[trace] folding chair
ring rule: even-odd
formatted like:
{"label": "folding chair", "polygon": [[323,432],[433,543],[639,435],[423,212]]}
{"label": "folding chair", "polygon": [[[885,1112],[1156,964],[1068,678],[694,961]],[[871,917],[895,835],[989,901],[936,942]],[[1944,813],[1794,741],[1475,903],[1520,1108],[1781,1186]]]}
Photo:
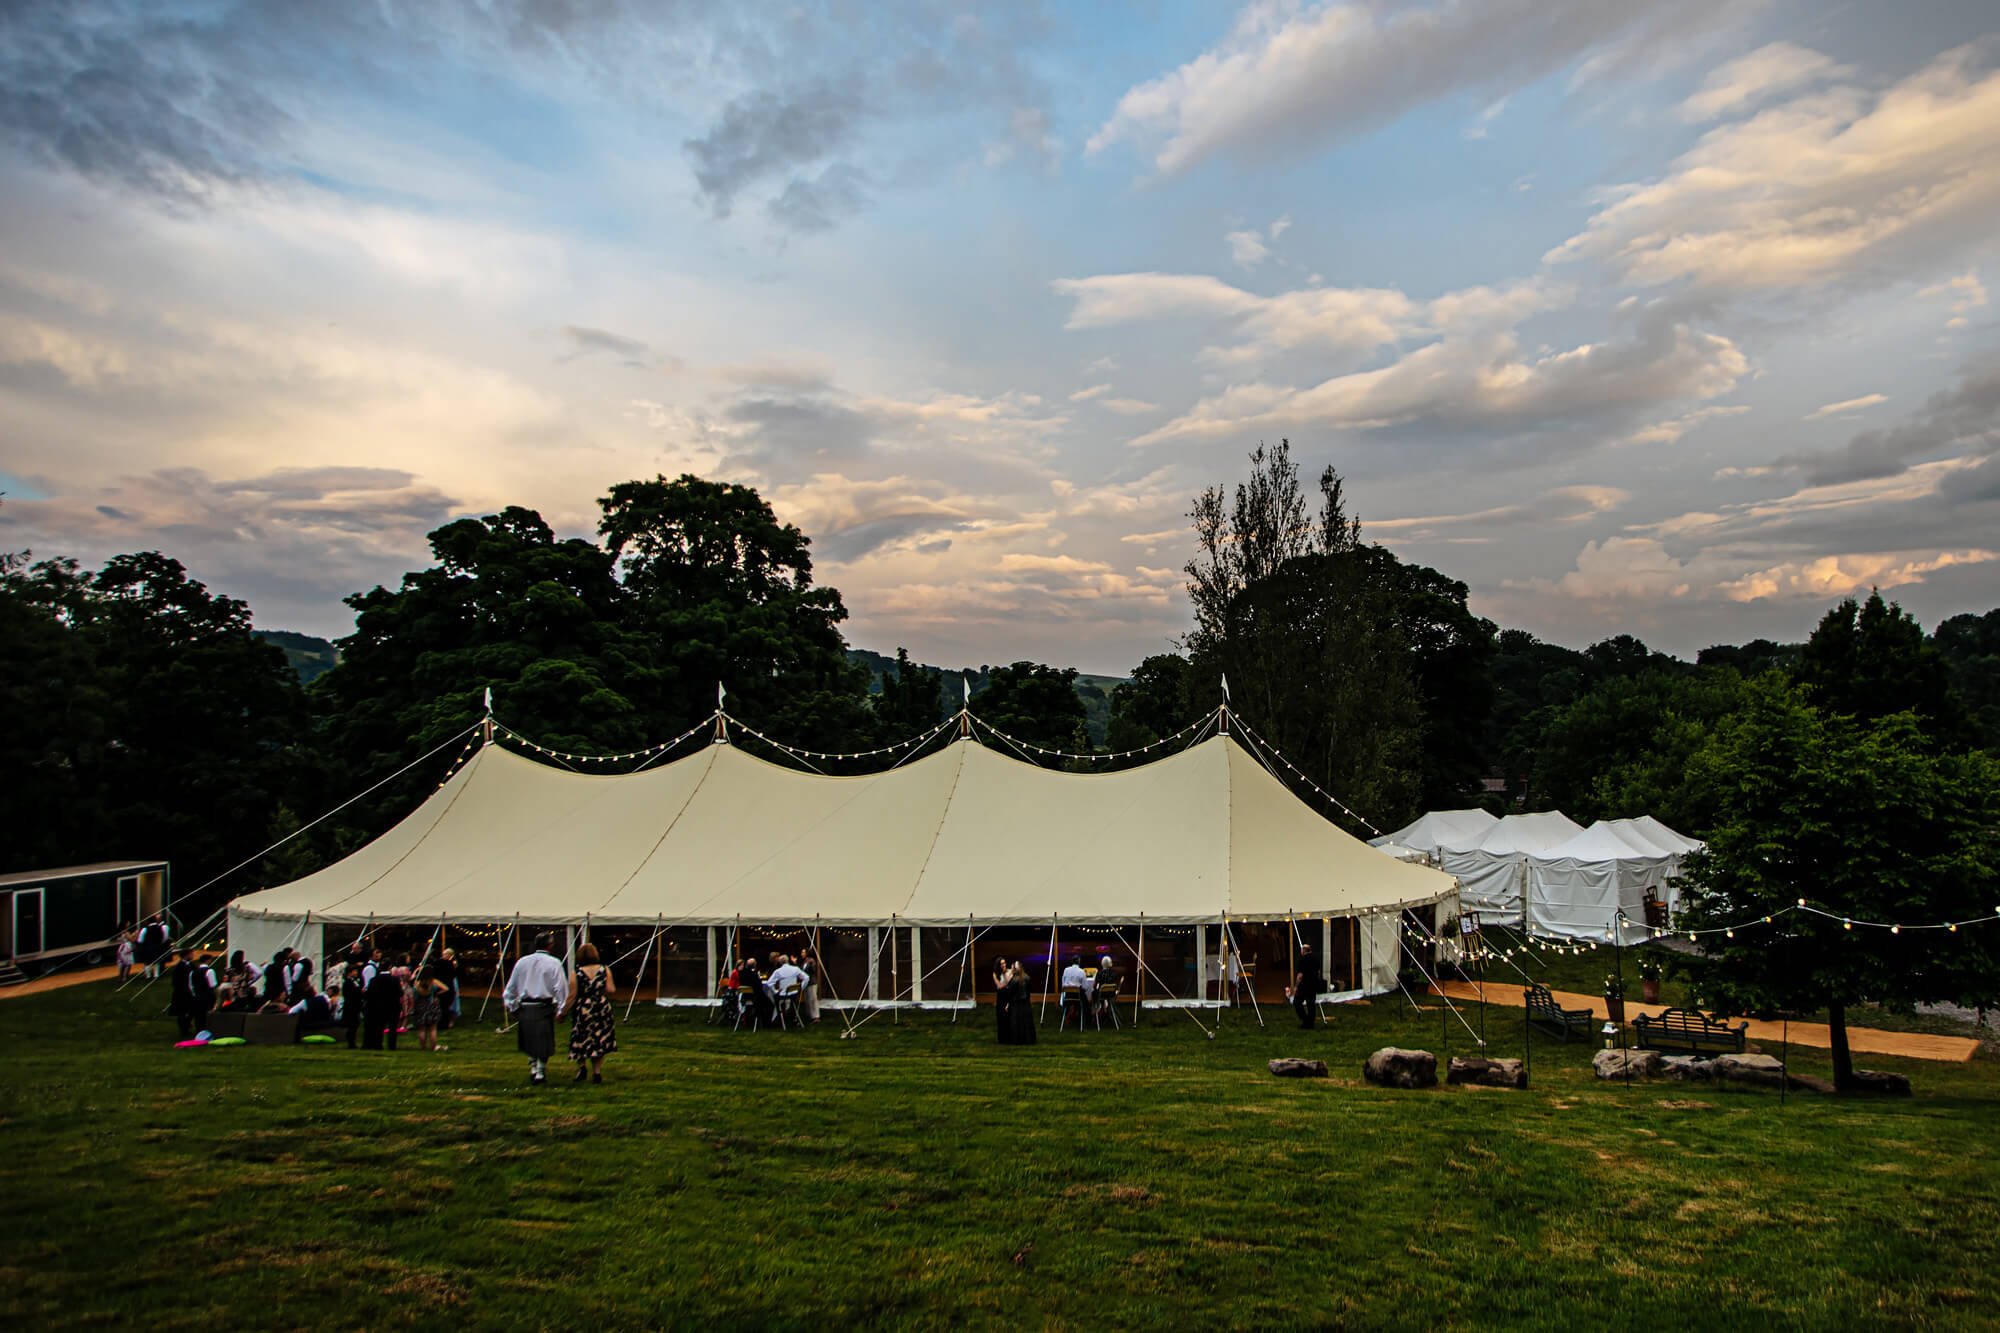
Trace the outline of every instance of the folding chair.
{"label": "folding chair", "polygon": [[755,998],[740,988],[737,992],[737,1011],[732,1031],[740,1030],[747,1021],[754,1032],[762,1025]]}
{"label": "folding chair", "polygon": [[1121,1027],[1118,1017],[1116,1003],[1119,991],[1119,983],[1115,981],[1109,984],[1099,983],[1094,994],[1097,1026],[1101,1031],[1101,1018],[1106,1014],[1112,1017],[1115,1031]]}
{"label": "folding chair", "polygon": [[1062,988],[1060,995],[1060,1003],[1061,1015],[1059,1025],[1059,1032],[1066,1028],[1071,1017],[1075,1017],[1081,1031],[1086,1010],[1081,987],[1067,986]]}
{"label": "folding chair", "polygon": [[795,983],[774,995],[775,1018],[782,1031],[794,1024],[802,1030],[805,1025],[798,1008],[801,987]]}

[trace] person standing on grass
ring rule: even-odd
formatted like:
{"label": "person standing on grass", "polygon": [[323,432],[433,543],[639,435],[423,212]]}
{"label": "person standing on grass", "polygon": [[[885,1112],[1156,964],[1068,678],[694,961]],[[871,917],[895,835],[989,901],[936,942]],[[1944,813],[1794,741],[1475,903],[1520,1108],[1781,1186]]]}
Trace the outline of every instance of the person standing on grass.
{"label": "person standing on grass", "polygon": [[1298,967],[1291,995],[1292,1003],[1302,1029],[1311,1030],[1318,1016],[1317,1001],[1323,985],[1317,962],[1310,945],[1301,944],[1299,948]]}
{"label": "person standing on grass", "polygon": [[123,923],[114,939],[114,949],[117,967],[117,980],[122,984],[129,978],[135,964],[136,950],[130,923]]}
{"label": "person standing on grass", "polygon": [[1035,1044],[1037,1039],[1037,1022],[1033,1004],[1031,980],[1027,971],[1018,960],[1011,965],[1008,984],[1010,1025],[1013,1036],[1012,1044],[1027,1045]]}
{"label": "person standing on grass", "polygon": [[1002,958],[997,960],[993,978],[997,1031],[999,1044],[1014,1044],[1013,1021],[1010,1010],[1012,995],[1010,980],[1010,965],[1006,959]]}
{"label": "person standing on grass", "polygon": [[446,986],[446,993],[441,1002],[440,1031],[449,1031],[455,1024],[459,1015],[459,975],[454,951],[448,947],[441,950],[439,957],[432,966],[433,976]]}
{"label": "person standing on grass", "polygon": [[808,1024],[815,1024],[820,1021],[819,987],[820,963],[815,953],[807,949],[801,955],[797,965],[805,977],[800,999],[800,1012]]}
{"label": "person standing on grass", "polygon": [[437,976],[435,965],[427,965],[413,981],[415,1000],[411,1022],[418,1036],[420,1051],[436,1051],[442,1049],[438,1043],[438,1032],[443,1014],[443,1003],[449,989]]}
{"label": "person standing on grass", "polygon": [[546,1066],[554,1051],[555,1016],[565,1007],[568,995],[568,981],[561,963],[553,957],[553,936],[545,932],[536,938],[534,952],[518,959],[511,972],[502,997],[506,1011],[517,1020],[517,1049],[529,1058],[531,1086],[540,1086],[546,1082]]}
{"label": "person standing on grass", "polygon": [[364,1049],[383,1050],[386,1039],[387,1050],[395,1050],[401,1020],[403,987],[390,970],[378,967],[366,986],[363,1002]]}
{"label": "person standing on grass", "polygon": [[182,950],[179,962],[173,967],[170,979],[171,993],[169,1009],[176,1018],[181,1037],[186,1040],[205,1029],[215,990],[214,976],[192,949]]}
{"label": "person standing on grass", "polygon": [[364,1013],[366,985],[363,969],[363,959],[357,951],[349,954],[342,971],[340,987],[340,1019],[346,1033],[347,1045],[350,1050],[356,1047]]}
{"label": "person standing on grass", "polygon": [[588,1072],[593,1083],[602,1084],[601,1068],[605,1056],[616,1051],[615,1016],[612,1000],[616,993],[614,980],[609,969],[601,963],[599,952],[594,944],[586,942],[578,947],[576,968],[570,979],[571,993],[570,1009],[572,1026],[568,1046],[569,1057],[577,1064],[574,1082],[582,1082]]}

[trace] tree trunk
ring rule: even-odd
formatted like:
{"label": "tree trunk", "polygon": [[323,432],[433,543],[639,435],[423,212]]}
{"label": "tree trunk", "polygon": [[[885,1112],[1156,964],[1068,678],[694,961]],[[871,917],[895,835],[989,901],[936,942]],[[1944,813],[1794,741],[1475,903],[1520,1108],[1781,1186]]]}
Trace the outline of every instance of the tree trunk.
{"label": "tree trunk", "polygon": [[1838,999],[1829,999],[1827,1007],[1835,1086],[1838,1091],[1852,1091],[1854,1087],[1854,1070],[1847,1032],[1844,1002]]}

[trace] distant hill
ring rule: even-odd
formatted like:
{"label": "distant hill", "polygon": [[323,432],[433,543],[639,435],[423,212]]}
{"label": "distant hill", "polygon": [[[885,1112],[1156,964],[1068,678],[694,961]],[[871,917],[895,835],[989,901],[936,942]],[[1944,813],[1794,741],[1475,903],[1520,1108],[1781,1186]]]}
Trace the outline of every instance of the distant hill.
{"label": "distant hill", "polygon": [[256,630],[255,636],[280,648],[285,654],[289,663],[303,684],[308,684],[335,665],[338,660],[338,652],[329,640],[291,631],[277,630]]}
{"label": "distant hill", "polygon": [[[1093,745],[1102,745],[1107,725],[1111,694],[1129,678],[1079,673],[1075,682],[1076,691],[1085,706],[1087,733]],[[970,681],[970,693],[975,699],[986,687],[991,666],[944,668],[918,662],[919,667],[940,671],[945,675],[944,704],[947,714],[956,711],[963,697],[956,682],[962,678]],[[880,693],[883,674],[895,668],[895,658],[866,649],[848,648],[848,661],[867,667],[871,674],[870,693]]]}

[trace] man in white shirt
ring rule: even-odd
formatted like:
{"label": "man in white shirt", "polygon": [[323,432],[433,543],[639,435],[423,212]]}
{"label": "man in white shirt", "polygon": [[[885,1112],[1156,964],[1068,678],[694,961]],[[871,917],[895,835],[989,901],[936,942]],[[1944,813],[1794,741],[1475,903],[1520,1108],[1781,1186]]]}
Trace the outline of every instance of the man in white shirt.
{"label": "man in white shirt", "polygon": [[773,999],[783,996],[788,990],[795,992],[795,1000],[801,994],[808,981],[808,975],[787,956],[781,958],[779,965],[768,976],[766,982]]}
{"label": "man in white shirt", "polygon": [[1065,990],[1075,988],[1082,992],[1088,989],[1090,980],[1079,958],[1073,958],[1061,974],[1060,985]]}
{"label": "man in white shirt", "polygon": [[552,956],[553,936],[545,932],[536,938],[535,951],[516,961],[502,997],[507,1012],[517,1019],[517,1048],[530,1059],[530,1085],[544,1085],[546,1064],[553,1057],[555,1044],[555,1019],[568,999],[567,977],[561,963]]}

